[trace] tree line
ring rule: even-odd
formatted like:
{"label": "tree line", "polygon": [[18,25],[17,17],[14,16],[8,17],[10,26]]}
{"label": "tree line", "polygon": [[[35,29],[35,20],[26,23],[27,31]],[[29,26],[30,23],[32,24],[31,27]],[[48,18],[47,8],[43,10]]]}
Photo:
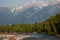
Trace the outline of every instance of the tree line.
{"label": "tree line", "polygon": [[42,22],[31,24],[17,24],[2,26],[4,25],[0,26],[0,33],[33,33],[34,32],[41,33],[54,34],[60,34],[60,13],[59,13],[54,16],[52,16],[48,19],[45,19],[47,20]]}

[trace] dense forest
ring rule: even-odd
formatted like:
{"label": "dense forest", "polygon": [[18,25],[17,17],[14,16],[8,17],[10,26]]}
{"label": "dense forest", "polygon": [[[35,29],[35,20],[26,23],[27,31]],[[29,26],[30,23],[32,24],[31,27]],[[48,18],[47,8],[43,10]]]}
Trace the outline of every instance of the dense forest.
{"label": "dense forest", "polygon": [[59,13],[55,15],[50,17],[49,19],[45,19],[47,20],[42,22],[31,24],[16,24],[4,26],[0,26],[0,33],[33,33],[34,32],[41,33],[54,34],[60,34],[60,13]]}

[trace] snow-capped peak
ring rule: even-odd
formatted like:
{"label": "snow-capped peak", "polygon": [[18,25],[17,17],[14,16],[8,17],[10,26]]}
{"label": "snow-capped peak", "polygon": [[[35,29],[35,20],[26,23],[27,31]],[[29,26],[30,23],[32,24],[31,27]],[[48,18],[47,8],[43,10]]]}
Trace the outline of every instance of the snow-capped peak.
{"label": "snow-capped peak", "polygon": [[35,4],[41,6],[48,6],[48,3],[43,1],[39,1],[33,0],[32,3],[33,4]]}
{"label": "snow-capped peak", "polygon": [[48,3],[43,1],[39,1],[33,0],[32,2],[28,2],[21,6],[15,7],[14,6],[11,10],[12,13],[15,12],[21,11],[27,9],[32,6],[34,5],[35,6],[41,8],[39,9],[43,9],[43,7],[50,5]]}
{"label": "snow-capped peak", "polygon": [[14,8],[10,11],[13,12],[15,11],[15,8]]}
{"label": "snow-capped peak", "polygon": [[50,5],[46,2],[42,1],[33,0],[33,1],[25,3],[23,6],[23,9],[26,9],[34,5],[37,7],[39,7],[41,9],[44,7]]}
{"label": "snow-capped peak", "polygon": [[[44,1],[40,1],[34,0],[33,1],[25,3],[24,5],[13,8],[12,8],[11,12],[18,11],[19,10],[23,10],[28,8],[34,5],[40,8],[40,9],[44,9],[42,8],[49,5],[53,5],[57,3],[53,2],[50,3],[49,1],[49,3]],[[56,2],[60,2],[60,0],[56,0]]]}
{"label": "snow-capped peak", "polygon": [[24,8],[21,6],[19,7],[15,8],[18,10]]}
{"label": "snow-capped peak", "polygon": [[19,7],[12,8],[11,11],[12,12],[20,10],[24,7],[23,6],[19,6]]}

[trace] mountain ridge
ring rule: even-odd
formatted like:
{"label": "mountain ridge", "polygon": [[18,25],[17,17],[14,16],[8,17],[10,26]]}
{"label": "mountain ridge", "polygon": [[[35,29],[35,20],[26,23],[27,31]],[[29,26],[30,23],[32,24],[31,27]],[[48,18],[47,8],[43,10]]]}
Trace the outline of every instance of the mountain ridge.
{"label": "mountain ridge", "polygon": [[[0,7],[0,16],[1,22],[0,20],[0,25],[6,25],[13,24],[17,24],[21,23],[24,24],[25,22],[25,24],[29,23],[33,23],[37,22],[46,21],[44,20],[54,15],[58,12],[60,12],[60,3],[54,4],[55,5],[50,5],[46,6],[48,5],[44,6],[42,7],[44,8],[39,8],[39,4],[38,7],[36,3],[35,5],[35,1],[32,5],[28,6],[24,6],[24,7],[22,10],[20,10],[18,6],[18,8],[14,7],[16,8],[12,7],[14,8],[4,7]],[[13,8],[14,11],[13,12],[11,11]],[[29,8],[25,8],[25,7],[27,7]],[[30,4],[30,3],[29,2],[29,4]],[[41,7],[41,6],[40,5],[40,7]],[[21,6],[21,8],[22,8],[22,7]],[[16,10],[17,9],[19,10]]]}

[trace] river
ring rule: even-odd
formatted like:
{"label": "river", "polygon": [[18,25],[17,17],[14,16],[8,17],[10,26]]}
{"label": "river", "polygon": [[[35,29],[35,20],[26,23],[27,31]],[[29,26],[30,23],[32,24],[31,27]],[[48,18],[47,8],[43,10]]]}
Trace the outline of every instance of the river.
{"label": "river", "polygon": [[45,34],[41,34],[37,33],[38,34],[31,34],[31,37],[21,39],[24,40],[60,40],[60,38],[58,37]]}
{"label": "river", "polygon": [[[32,33],[34,34],[31,33],[29,34],[23,34],[24,36],[29,35],[31,36],[29,37],[24,38],[21,40],[60,40],[60,38],[58,37],[53,36],[45,34],[37,33]],[[0,40],[3,40],[3,38],[0,38]],[[17,37],[19,35],[18,33]]]}
{"label": "river", "polygon": [[3,40],[2,36],[1,38],[0,36],[0,40]]}

